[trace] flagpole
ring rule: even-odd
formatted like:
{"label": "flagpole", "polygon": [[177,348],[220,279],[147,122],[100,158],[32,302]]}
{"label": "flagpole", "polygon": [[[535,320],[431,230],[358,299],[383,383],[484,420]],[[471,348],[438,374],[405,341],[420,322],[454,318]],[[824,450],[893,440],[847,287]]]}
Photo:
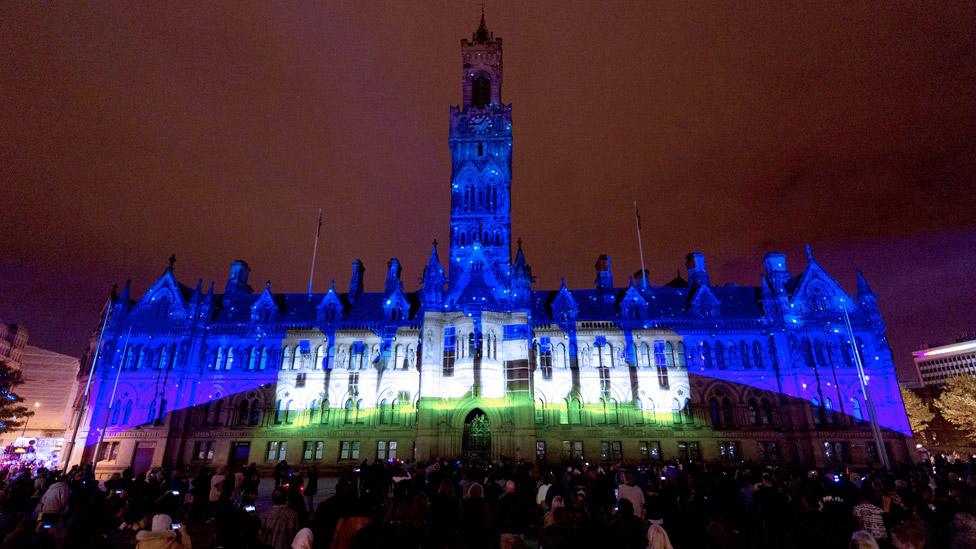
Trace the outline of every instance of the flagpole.
{"label": "flagpole", "polygon": [[842,305],[844,314],[845,324],[852,349],[863,398],[868,412],[870,424],[878,455],[882,464],[886,470],[890,470],[890,465],[876,413],[865,373],[860,350],[856,342],[849,317],[846,305],[846,300],[842,300]]}
{"label": "flagpole", "polygon": [[110,318],[112,307],[112,298],[107,299],[106,310],[92,362],[74,426],[69,448],[65,455],[64,470],[66,470],[71,460],[71,455],[75,449],[76,439],[85,410],[89,394],[93,376],[95,370],[101,353],[102,345],[107,324]]}
{"label": "flagpole", "polygon": [[641,222],[636,199],[634,205],[636,223],[636,227],[639,249],[641,264],[641,271],[644,289],[646,289],[648,285],[647,278],[648,278],[648,274],[646,270],[642,245],[641,228]]}
{"label": "flagpole", "polygon": [[308,287],[308,295],[311,296],[313,292],[313,281],[317,252],[317,248],[320,236],[322,221],[322,209],[319,207],[318,214],[318,220],[316,233],[313,246],[313,253],[312,257]]}
{"label": "flagpole", "polygon": [[92,471],[94,472],[97,467],[100,455],[101,445],[103,443],[114,401],[122,369],[126,364],[125,360],[128,352],[128,344],[132,329],[130,325],[123,348],[123,358],[120,362],[107,409],[105,418],[95,450],[95,454],[93,462]]}

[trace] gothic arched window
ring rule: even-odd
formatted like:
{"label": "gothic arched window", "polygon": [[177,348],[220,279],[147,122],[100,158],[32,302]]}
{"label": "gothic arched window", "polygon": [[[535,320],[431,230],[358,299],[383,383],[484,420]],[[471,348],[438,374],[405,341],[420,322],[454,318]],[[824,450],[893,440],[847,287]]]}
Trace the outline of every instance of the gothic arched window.
{"label": "gothic arched window", "polygon": [[740,346],[739,350],[741,355],[741,363],[743,367],[747,369],[753,366],[751,363],[750,358],[749,345],[744,341],[740,342]]}
{"label": "gothic arched window", "polygon": [[734,421],[733,406],[731,400],[727,397],[722,399],[722,410],[723,422],[726,427],[730,427],[734,425]]}
{"label": "gothic arched window", "polygon": [[638,367],[650,367],[651,363],[650,346],[646,343],[641,343],[640,350],[638,356]]}
{"label": "gothic arched window", "polygon": [[851,397],[852,417],[858,422],[863,422],[864,420],[860,402],[856,397]]}
{"label": "gothic arched window", "polygon": [[122,424],[128,424],[130,419],[133,406],[133,400],[128,400],[125,405],[122,420]]}
{"label": "gothic arched window", "polygon": [[114,405],[113,408],[111,420],[111,425],[115,425],[119,424],[122,405],[121,400],[117,400]]}
{"label": "gothic arched window", "polygon": [[394,398],[392,401],[390,407],[390,423],[396,425],[400,423],[400,404],[399,399]]}
{"label": "gothic arched window", "polygon": [[567,404],[569,424],[578,425],[582,423],[582,407],[579,399],[574,397],[568,400]]}
{"label": "gothic arched window", "polygon": [[647,399],[645,404],[643,406],[642,414],[644,417],[645,421],[652,424],[656,423],[656,410],[654,402],[652,399]]}
{"label": "gothic arched window", "polygon": [[257,425],[260,423],[261,411],[258,399],[255,398],[251,403],[250,414],[250,425]]}
{"label": "gothic arched window", "polygon": [[720,342],[715,342],[715,359],[718,369],[727,369],[726,359],[726,355],[725,346]]}
{"label": "gothic arched window", "polygon": [[773,413],[771,404],[766,398],[762,398],[760,402],[761,410],[761,420],[763,425],[768,425],[772,424],[772,417]]}
{"label": "gothic arched window", "polygon": [[386,424],[389,422],[388,411],[388,403],[387,399],[382,399],[379,405],[379,424]]}
{"label": "gothic arched window", "polygon": [[294,358],[293,349],[289,346],[285,346],[283,352],[283,357],[281,363],[280,370],[286,370],[293,366]]}
{"label": "gothic arched window", "polygon": [[237,423],[240,425],[244,425],[248,423],[250,417],[249,410],[249,400],[245,399],[241,401],[238,412],[238,419]]}
{"label": "gothic arched window", "polygon": [[314,369],[322,368],[320,369],[326,369],[326,349],[324,345],[319,345],[316,347],[315,358],[315,362]]}
{"label": "gothic arched window", "polygon": [[603,398],[604,416],[604,423],[609,424],[615,424],[619,423],[618,404],[616,400],[612,398]]}
{"label": "gothic arched window", "polygon": [[328,424],[330,417],[330,404],[328,399],[323,399],[322,401],[319,422],[321,424]]}
{"label": "gothic arched window", "polygon": [[234,350],[232,346],[227,349],[227,355],[226,361],[224,364],[224,370],[231,370],[234,360]]}
{"label": "gothic arched window", "polygon": [[721,413],[719,401],[715,398],[711,398],[709,401],[710,418],[712,425],[717,427],[721,425]]}
{"label": "gothic arched window", "polygon": [[483,75],[473,79],[472,86],[471,104],[475,107],[480,107],[487,106],[491,100],[491,83],[489,78]]}
{"label": "gothic arched window", "polygon": [[763,362],[761,346],[758,341],[754,341],[752,346],[753,362],[753,366],[758,369],[763,369]]}
{"label": "gothic arched window", "polygon": [[760,420],[758,404],[754,398],[750,398],[748,402],[748,419],[750,424],[754,426],[760,425]]}
{"label": "gothic arched window", "polygon": [[168,369],[170,362],[170,351],[167,346],[163,346],[160,351],[159,358],[157,365],[157,369],[162,370]]}

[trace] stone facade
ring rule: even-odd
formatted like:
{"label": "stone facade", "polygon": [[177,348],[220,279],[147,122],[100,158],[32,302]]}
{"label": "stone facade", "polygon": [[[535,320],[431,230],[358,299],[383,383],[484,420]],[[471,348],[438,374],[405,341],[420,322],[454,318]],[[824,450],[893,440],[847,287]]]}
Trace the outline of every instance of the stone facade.
{"label": "stone facade", "polygon": [[525,459],[643,460],[667,458],[863,463],[876,457],[857,365],[863,361],[878,418],[895,459],[906,459],[907,422],[874,294],[859,275],[857,295],[850,296],[808,255],[804,271],[790,275],[783,254],[767,254],[758,286],[712,285],[702,253],[686,257],[687,275],[658,286],[639,281],[616,285],[608,256],[597,258],[593,288],[537,290],[520,240],[512,258],[511,219],[512,107],[502,102],[502,42],[488,31],[483,21],[470,40],[462,40],[462,105],[450,108],[451,228],[447,269],[441,264],[436,241],[416,292],[404,289],[399,260],[388,262],[383,292],[364,291],[365,266],[356,259],[347,292],[277,293],[269,283],[255,293],[249,285],[249,265],[235,261],[223,292],[179,283],[172,263],[142,297],[131,297],[128,286],[114,298],[101,342],[95,337],[79,374],[85,379],[94,366],[91,396],[76,405],[84,414],[73,462],[92,460],[98,449],[100,473],[164,464],[299,463],[340,466],[374,458],[428,459],[437,456],[519,457]]}

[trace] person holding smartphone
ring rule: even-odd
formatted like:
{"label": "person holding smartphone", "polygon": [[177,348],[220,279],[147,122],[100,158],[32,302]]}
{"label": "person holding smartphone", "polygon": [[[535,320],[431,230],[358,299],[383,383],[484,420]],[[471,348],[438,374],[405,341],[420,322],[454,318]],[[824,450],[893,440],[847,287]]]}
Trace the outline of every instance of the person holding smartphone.
{"label": "person holding smartphone", "polygon": [[136,549],[191,549],[192,545],[189,535],[180,523],[173,523],[171,516],[164,514],[156,514],[152,520],[151,530],[142,530],[136,534]]}

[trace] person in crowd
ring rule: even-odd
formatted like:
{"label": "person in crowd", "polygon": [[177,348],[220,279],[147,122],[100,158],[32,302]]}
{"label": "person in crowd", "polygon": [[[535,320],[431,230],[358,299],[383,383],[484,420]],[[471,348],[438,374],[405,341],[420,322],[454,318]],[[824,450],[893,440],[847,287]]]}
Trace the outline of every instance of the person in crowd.
{"label": "person in crowd", "polygon": [[291,549],[313,549],[313,544],[314,540],[313,531],[309,528],[305,527],[298,531],[291,545]]}
{"label": "person in crowd", "polygon": [[849,549],[879,549],[879,546],[874,536],[868,530],[859,530],[853,533],[849,544]]}
{"label": "person in crowd", "polygon": [[280,488],[275,488],[272,494],[272,507],[261,514],[261,521],[260,538],[262,542],[273,549],[288,549],[299,528],[299,514],[287,505],[287,494]]}
{"label": "person in crowd", "polygon": [[659,525],[653,524],[648,528],[647,535],[647,549],[673,549],[669,536],[663,527]]}
{"label": "person in crowd", "polygon": [[304,497],[306,498],[307,502],[306,508],[310,510],[314,508],[314,499],[318,492],[319,472],[317,466],[312,465],[308,472],[306,483],[304,489]]}
{"label": "person in crowd", "polygon": [[854,506],[853,511],[854,516],[860,529],[868,532],[874,539],[878,543],[888,539],[888,534],[885,527],[882,509],[870,502],[867,491],[862,490],[858,504]]}
{"label": "person in crowd", "polygon": [[192,544],[189,535],[181,525],[175,524],[170,516],[165,514],[158,514],[152,517],[151,530],[142,530],[136,534],[136,549],[192,549]]}
{"label": "person in crowd", "polygon": [[633,515],[643,521],[645,517],[645,502],[644,491],[641,487],[637,486],[634,473],[629,471],[625,473],[625,482],[618,486],[618,501],[623,500],[627,500],[630,502]]}
{"label": "person in crowd", "polygon": [[53,523],[59,521],[62,515],[66,510],[69,498],[69,487],[60,476],[56,476],[53,483],[43,494],[40,498],[39,503],[39,519],[43,522]]}

